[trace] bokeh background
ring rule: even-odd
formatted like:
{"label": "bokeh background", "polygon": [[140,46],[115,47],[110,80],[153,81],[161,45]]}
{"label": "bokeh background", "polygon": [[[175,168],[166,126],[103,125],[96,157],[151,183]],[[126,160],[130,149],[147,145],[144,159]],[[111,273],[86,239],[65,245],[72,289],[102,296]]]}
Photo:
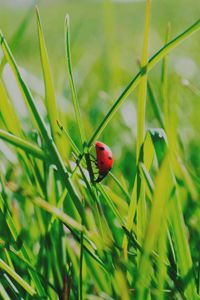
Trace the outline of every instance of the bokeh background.
{"label": "bokeh background", "polygon": [[[64,45],[64,21],[66,14],[70,14],[71,26],[71,49],[74,75],[83,119],[88,139],[121,91],[138,71],[138,61],[141,55],[145,6],[145,1],[127,1],[63,0],[53,1],[49,0],[38,2],[55,86],[62,121],[76,140],[76,133],[70,92],[68,84]],[[199,47],[200,34],[197,33],[172,52],[169,56],[169,96],[171,104],[171,110],[175,112],[177,129],[182,138],[186,156],[186,163],[194,173],[198,173],[200,166],[200,158],[198,154],[200,149],[199,115],[200,107],[199,98],[200,92],[199,69],[200,64]],[[26,73],[28,82],[37,95],[42,97],[44,93],[38,43],[34,5],[33,1],[11,0],[0,0],[0,27],[8,41],[12,41],[15,31],[26,16],[31,13],[27,26],[17,45],[13,45],[13,51],[19,66],[23,68]],[[136,111],[137,92],[134,92],[124,104],[115,117],[113,122],[107,127],[101,139],[111,145],[116,158],[115,173],[125,175],[128,185],[133,184],[133,170],[135,166]],[[149,56],[153,54],[164,44],[167,26],[171,24],[171,37],[174,37],[195,21],[200,16],[200,6],[198,0],[153,0],[152,5],[152,12]],[[149,77],[157,100],[162,108],[161,81],[161,64],[158,64],[150,73]],[[14,91],[12,96],[18,111],[25,120],[27,130],[31,129],[28,125],[29,119],[23,111],[22,104],[16,97],[18,93]],[[147,101],[147,127],[157,127],[158,125],[152,110]]]}
{"label": "bokeh background", "polygon": [[[80,145],[67,75],[67,70],[64,40],[64,21],[67,13],[70,17],[71,51],[74,77],[85,131],[88,140],[117,98],[128,83],[135,75],[139,69],[139,62],[142,53],[145,9],[145,1],[107,0],[45,0],[37,2],[39,9],[55,87],[60,116],[60,121],[69,132],[76,143]],[[181,143],[181,155],[197,191],[200,192],[200,132],[199,127],[200,101],[200,33],[198,32],[170,53],[168,60],[168,94],[175,135]],[[41,114],[46,117],[44,102],[44,88],[38,41],[35,10],[33,1],[25,0],[0,0],[0,27],[13,52],[18,65],[36,100]],[[113,172],[127,190],[131,193],[136,172],[136,145],[137,105],[138,89],[130,95],[99,138],[111,147],[115,158]],[[149,58],[165,44],[167,26],[171,27],[171,39],[182,32],[197,20],[200,16],[200,0],[152,0],[152,9],[149,54]],[[18,162],[16,152],[4,142],[0,140],[0,167],[7,181],[19,187],[13,202],[16,207],[21,200],[20,190],[21,186],[27,188],[22,169]],[[10,69],[7,65],[2,73],[10,98],[14,104],[15,108],[27,137],[33,140],[32,135],[34,127]],[[191,251],[196,262],[199,256],[199,206],[198,201],[192,204],[188,195],[188,201],[184,207],[184,213],[189,230],[191,229]],[[163,112],[163,102],[161,70],[163,64],[159,63],[153,68],[148,77],[155,97]],[[21,219],[30,243],[40,235],[24,216],[23,208],[15,219]],[[153,110],[148,95],[146,113],[146,128],[160,127]],[[65,161],[72,160],[71,150],[67,142],[62,154]],[[17,42],[13,43],[16,31],[25,19],[26,23]],[[114,184],[109,176],[105,181],[111,189]],[[33,242],[33,249],[37,248]]]}
{"label": "bokeh background", "polygon": [[[56,90],[59,96],[61,110],[66,109],[69,113],[67,122],[74,135],[73,124],[73,115],[71,111],[71,105],[70,94],[67,82],[64,46],[64,20],[67,13],[71,16],[71,49],[75,80],[85,126],[89,137],[122,89],[138,70],[138,59],[140,59],[143,39],[143,32],[145,1],[128,1],[62,0],[55,1],[49,0],[38,2],[39,7]],[[172,102],[177,102],[178,124],[180,132],[183,136],[185,147],[192,147],[196,151],[189,151],[188,163],[195,160],[195,167],[199,168],[199,157],[195,155],[199,149],[199,92],[195,89],[200,89],[199,76],[200,57],[199,52],[200,48],[199,43],[200,35],[198,33],[172,52],[169,57],[169,77],[174,79],[169,81],[170,87],[169,94]],[[12,39],[16,29],[25,17],[30,9],[32,16],[18,46],[14,48],[14,55],[19,65],[29,73],[33,86],[42,94],[44,93],[42,79],[42,73],[41,69],[34,8],[30,8],[34,1],[10,0],[0,0],[0,26],[8,41]],[[171,36],[173,37],[194,22],[200,16],[200,6],[198,0],[153,0],[152,5],[152,13],[149,56],[155,53],[164,43],[166,33],[167,23],[171,23]],[[116,158],[124,161],[124,167],[119,170],[130,174],[130,158],[134,162],[134,150],[136,127],[136,112],[135,112],[137,92],[133,93],[122,107],[112,123],[106,130],[102,138],[112,144]],[[149,75],[158,101],[162,104],[160,92],[160,79],[161,63]],[[148,125],[156,127],[151,109],[147,109]],[[189,80],[194,87],[193,93],[183,85],[189,83],[183,79]]]}

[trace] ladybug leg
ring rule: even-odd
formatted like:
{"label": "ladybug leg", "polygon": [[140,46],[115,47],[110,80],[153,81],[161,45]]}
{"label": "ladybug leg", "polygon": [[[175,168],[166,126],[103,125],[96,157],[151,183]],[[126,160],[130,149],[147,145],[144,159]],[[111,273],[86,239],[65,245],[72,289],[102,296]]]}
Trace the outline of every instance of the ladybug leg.
{"label": "ladybug leg", "polygon": [[98,183],[102,181],[106,175],[100,175],[99,173],[99,176],[97,178],[94,182]]}
{"label": "ladybug leg", "polygon": [[94,155],[90,153],[89,155],[90,157],[90,161],[93,162],[97,167],[97,161]]}

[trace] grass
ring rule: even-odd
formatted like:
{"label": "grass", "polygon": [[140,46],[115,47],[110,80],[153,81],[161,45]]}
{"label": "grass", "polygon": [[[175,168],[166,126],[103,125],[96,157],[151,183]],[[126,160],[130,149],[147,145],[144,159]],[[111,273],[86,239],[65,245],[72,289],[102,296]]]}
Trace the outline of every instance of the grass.
{"label": "grass", "polygon": [[[27,81],[17,63],[13,49],[18,48],[31,16],[30,10],[9,41],[1,32],[0,41],[3,58],[1,63],[0,92],[1,109],[0,114],[0,138],[5,151],[1,155],[0,166],[1,170],[0,221],[1,226],[0,245],[0,294],[3,299],[89,299],[141,299],[199,299],[199,220],[200,212],[198,200],[199,187],[198,170],[199,165],[194,161],[194,150],[188,144],[184,134],[180,134],[177,122],[178,109],[175,101],[171,101],[171,85],[178,96],[179,86],[169,73],[169,55],[178,46],[200,29],[200,19],[184,29],[172,39],[172,28],[168,27],[164,44],[157,52],[149,58],[151,0],[146,0],[146,9],[144,24],[143,46],[140,69],[123,89],[115,101],[111,102],[107,114],[100,114],[101,108],[96,100],[88,100],[87,109],[94,110],[96,116],[90,120],[90,112],[83,109],[80,85],[75,75],[78,69],[72,68],[73,54],[71,48],[69,15],[65,18],[64,39],[66,70],[68,82],[68,98],[72,100],[73,111],[67,112],[62,106],[55,88],[39,10],[36,7],[36,21],[41,68],[44,82],[44,95],[40,98],[37,91]],[[93,145],[96,140],[103,137],[108,140],[109,147],[117,141],[117,131],[123,138],[118,143],[122,143],[126,158],[124,162],[116,159],[114,171],[101,183],[93,183],[88,156],[94,152]],[[128,157],[126,138],[126,127],[118,114],[124,102],[129,101],[137,86],[137,133],[136,146],[130,150],[136,159]],[[17,103],[22,107],[26,107],[26,117],[20,115],[11,96],[12,88],[19,92],[25,103]],[[112,14],[112,5],[105,2],[104,6],[106,19],[105,26],[114,28],[114,14],[109,21],[107,10]],[[160,78],[154,84],[149,72],[153,73],[158,62],[162,63]],[[9,71],[15,79],[11,84],[5,74]],[[188,92],[194,99],[197,95],[193,91],[199,89],[195,88]],[[149,109],[155,121],[149,121]],[[103,73],[101,78],[103,82],[107,75]],[[109,50],[107,56],[111,59],[112,54]],[[130,129],[129,139],[134,138]],[[117,70],[113,82],[117,82]],[[158,100],[158,88],[162,102]],[[110,62],[114,72],[115,66]],[[108,39],[112,31],[108,31]],[[106,130],[111,133],[107,137]],[[116,50],[114,57],[118,55]]]}

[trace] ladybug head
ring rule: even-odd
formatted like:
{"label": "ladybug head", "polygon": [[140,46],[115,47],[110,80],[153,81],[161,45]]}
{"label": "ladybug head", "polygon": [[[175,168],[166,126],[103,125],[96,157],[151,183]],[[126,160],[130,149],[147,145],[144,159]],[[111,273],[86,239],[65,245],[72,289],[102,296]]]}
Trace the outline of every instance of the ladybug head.
{"label": "ladybug head", "polygon": [[104,147],[104,143],[100,142],[101,141],[96,141],[95,144],[96,149],[97,148]]}

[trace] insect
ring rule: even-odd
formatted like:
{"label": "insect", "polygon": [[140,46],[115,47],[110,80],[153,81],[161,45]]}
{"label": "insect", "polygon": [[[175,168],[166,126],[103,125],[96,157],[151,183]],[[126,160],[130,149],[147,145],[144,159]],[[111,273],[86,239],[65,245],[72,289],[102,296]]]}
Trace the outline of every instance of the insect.
{"label": "insect", "polygon": [[111,149],[105,144],[99,141],[96,141],[95,145],[96,155],[96,165],[98,169],[98,177],[95,181],[95,182],[99,182],[104,179],[104,177],[108,174],[112,167],[114,162]]}

